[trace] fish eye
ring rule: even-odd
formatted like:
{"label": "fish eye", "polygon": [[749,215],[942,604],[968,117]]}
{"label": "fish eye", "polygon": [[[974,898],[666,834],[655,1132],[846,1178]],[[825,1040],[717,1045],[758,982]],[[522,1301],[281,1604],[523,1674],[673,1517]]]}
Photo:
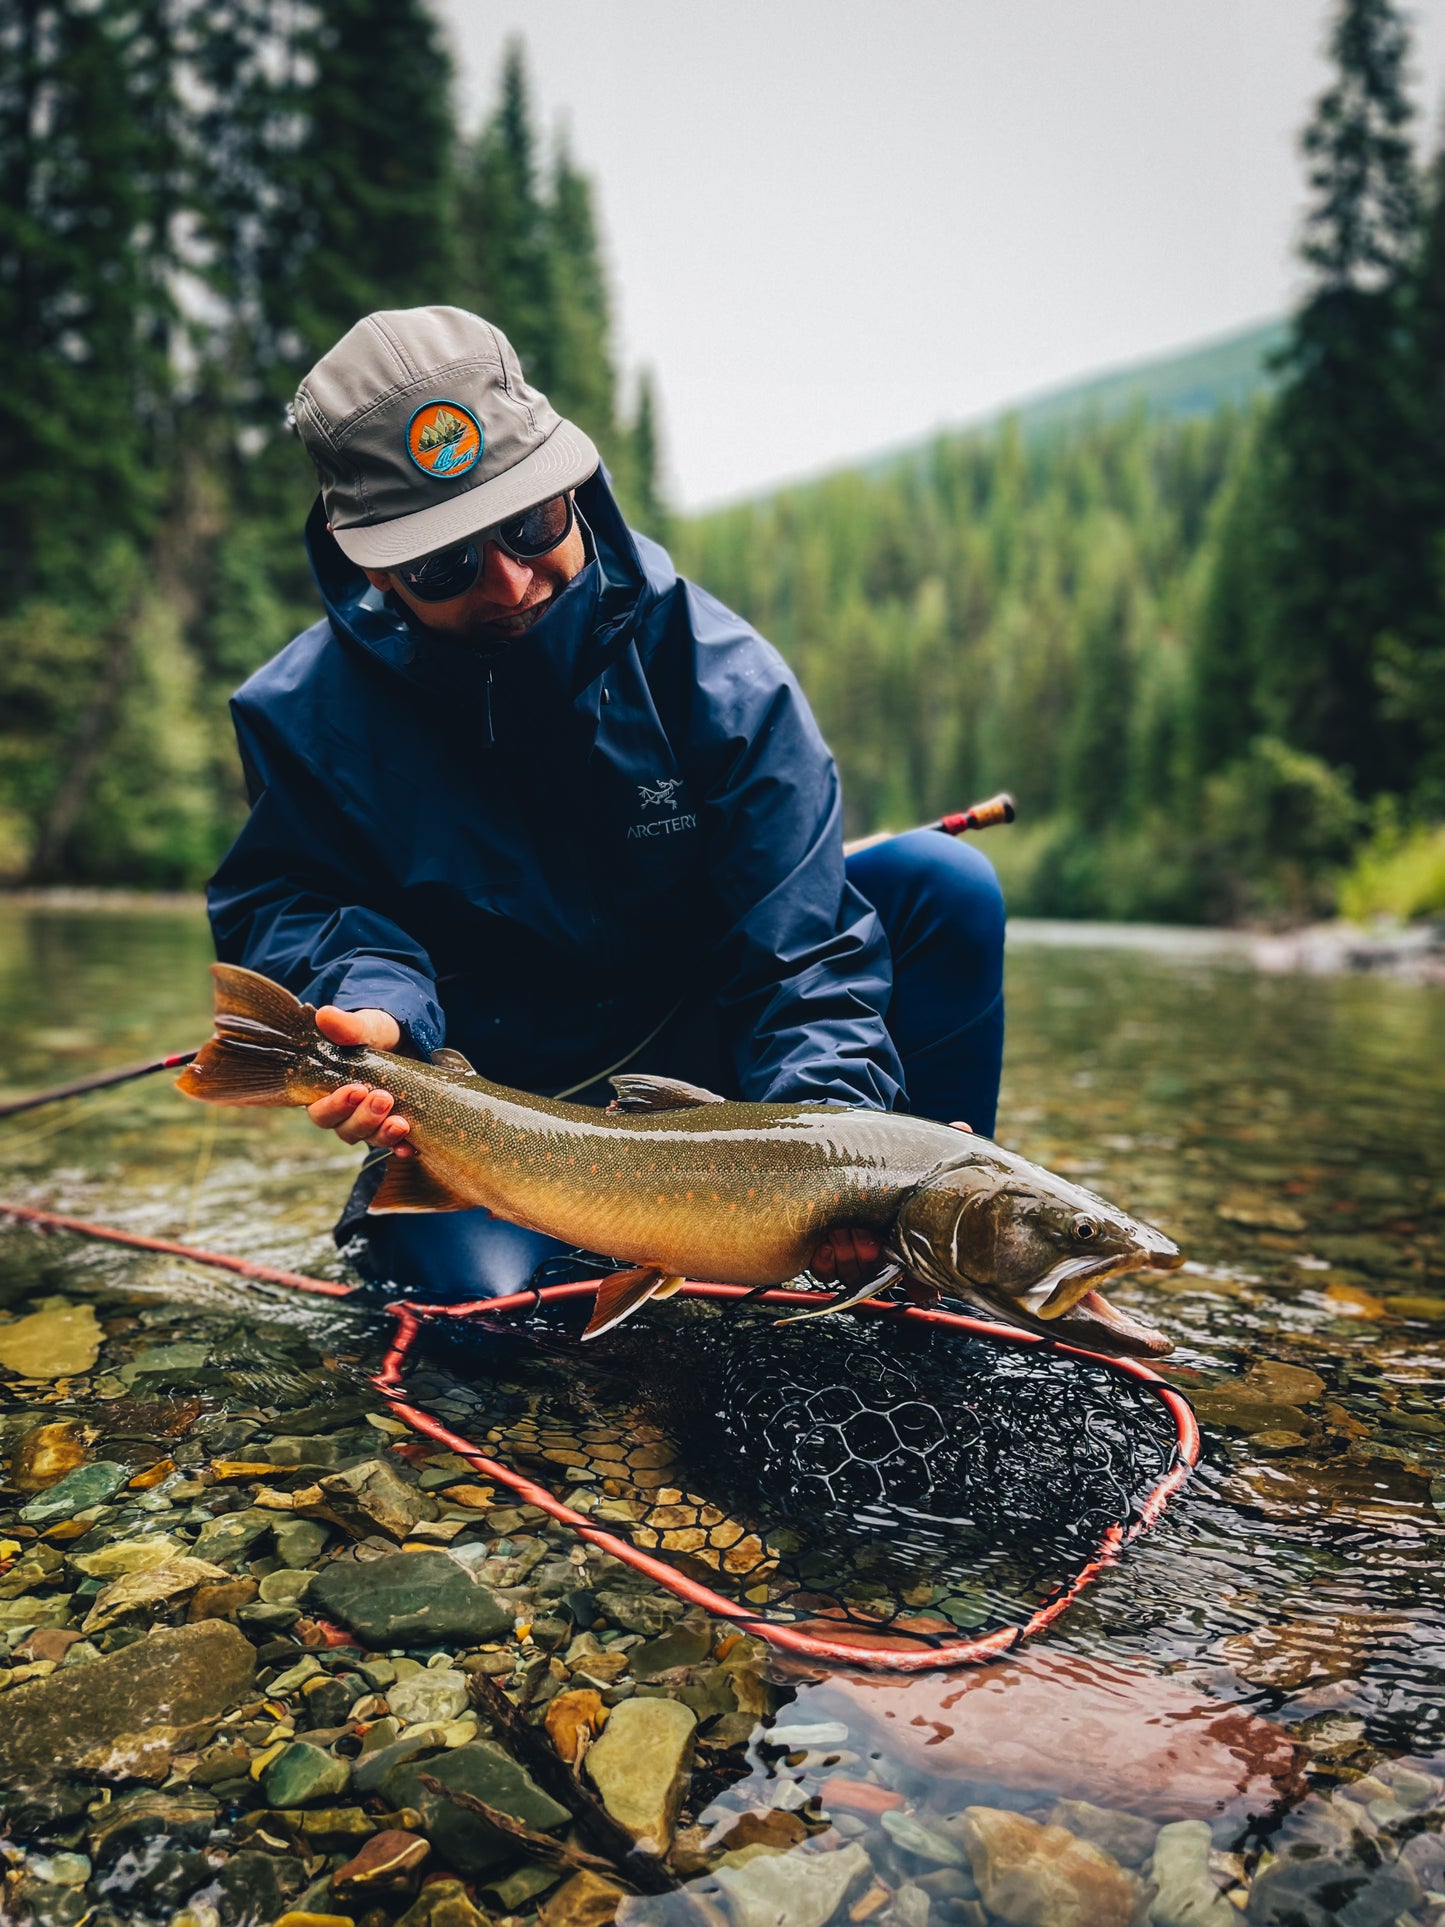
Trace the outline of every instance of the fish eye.
{"label": "fish eye", "polygon": [[1099,1230],[1097,1222],[1091,1217],[1082,1214],[1074,1219],[1073,1234],[1078,1241],[1090,1241],[1097,1237]]}

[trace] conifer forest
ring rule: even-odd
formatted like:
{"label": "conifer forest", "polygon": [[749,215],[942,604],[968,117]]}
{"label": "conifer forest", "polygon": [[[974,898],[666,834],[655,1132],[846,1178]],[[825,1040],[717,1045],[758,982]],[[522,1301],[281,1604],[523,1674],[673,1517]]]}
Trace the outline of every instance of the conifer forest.
{"label": "conifer forest", "polygon": [[[425,0],[0,0],[0,556],[0,881],[188,889],[205,880],[245,811],[225,702],[232,689],[317,614],[300,535],[313,484],[283,414],[300,376],[360,315],[379,307],[450,301],[485,314],[508,331],[532,379],[597,441],[633,525],[667,543],[682,570],[754,622],[796,668],[843,770],[849,834],[906,826],[1003,787],[1017,796],[1021,822],[991,846],[1019,913],[1217,923],[1445,913],[1445,164],[1423,152],[1405,14],[1394,0],[1340,0],[1333,14],[1330,81],[1301,136],[1309,208],[1300,239],[1303,294],[1257,398],[1200,417],[1139,410],[1029,430],[1012,420],[691,519],[668,511],[659,436],[667,397],[615,353],[596,187],[565,142],[537,123],[521,47],[511,49],[480,127],[460,126],[446,44]],[[394,123],[367,105],[386,88],[412,104]]]}

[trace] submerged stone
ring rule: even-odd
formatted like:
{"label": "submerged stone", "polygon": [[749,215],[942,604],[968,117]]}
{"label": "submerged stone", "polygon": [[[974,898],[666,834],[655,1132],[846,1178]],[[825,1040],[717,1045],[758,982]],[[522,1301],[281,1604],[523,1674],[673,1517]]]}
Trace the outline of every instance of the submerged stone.
{"label": "submerged stone", "polygon": [[194,1789],[179,1789],[173,1792],[142,1792],[125,1794],[93,1813],[88,1828],[91,1856],[100,1864],[109,1864],[124,1852],[160,1835],[182,1846],[201,1847],[210,1839],[219,1811],[217,1800]]}
{"label": "submerged stone", "polygon": [[189,1551],[185,1543],[169,1534],[153,1533],[115,1541],[90,1553],[73,1555],[70,1563],[89,1577],[109,1579],[122,1575],[164,1565]]}
{"label": "submerged stone", "polygon": [[331,1510],[360,1536],[377,1530],[400,1543],[418,1522],[434,1513],[434,1504],[410,1485],[383,1459],[371,1459],[324,1478],[319,1482]]}
{"label": "submerged stone", "polygon": [[434,1668],[399,1681],[388,1689],[386,1697],[388,1709],[397,1718],[407,1723],[445,1723],[459,1717],[468,1707],[468,1687],[465,1675],[450,1668]]}
{"label": "submerged stone", "polygon": [[853,1842],[832,1853],[765,1853],[740,1867],[721,1867],[715,1877],[725,1892],[734,1927],[826,1927],[850,1893],[872,1875],[871,1863],[861,1843]]}
{"label": "submerged stone", "polygon": [[218,1871],[211,1875],[217,1886],[217,1907],[223,1927],[242,1927],[243,1922],[270,1921],[283,1912],[287,1902],[301,1893],[305,1885],[305,1864],[293,1855],[276,1855],[251,1848],[234,1853]]}
{"label": "submerged stone", "polygon": [[20,1509],[19,1518],[26,1523],[41,1526],[68,1519],[92,1506],[106,1504],[125,1483],[129,1475],[129,1468],[117,1462],[102,1460],[77,1467]]}
{"label": "submerged stone", "polygon": [[45,1379],[68,1377],[89,1372],[98,1358],[102,1334],[92,1305],[62,1303],[14,1320],[0,1323],[0,1366],[22,1377]]}
{"label": "submerged stone", "polygon": [[0,1726],[0,1784],[20,1785],[42,1781],[71,1770],[86,1750],[157,1725],[181,1726],[216,1717],[243,1698],[254,1678],[255,1654],[245,1636],[225,1621],[207,1621],[193,1625],[155,1631],[114,1653],[79,1666],[67,1666],[46,1678],[13,1688],[6,1694]]}
{"label": "submerged stone", "polygon": [[34,1493],[48,1488],[84,1462],[86,1457],[86,1439],[82,1427],[74,1419],[36,1426],[25,1434],[11,1456],[11,1483],[22,1493]]}
{"label": "submerged stone", "polygon": [[1135,1884],[1110,1855],[1056,1826],[1042,1825],[1021,1813],[975,1805],[966,1809],[962,1829],[972,1871],[986,1909],[1016,1927],[1130,1927],[1136,1904]]}
{"label": "submerged stone", "polygon": [[82,1625],[82,1632],[89,1634],[103,1630],[133,1611],[160,1606],[193,1593],[202,1583],[225,1579],[224,1570],[200,1558],[180,1556],[164,1564],[122,1574],[101,1591]]}
{"label": "submerged stone", "polygon": [[1160,1830],[1153,1854],[1151,1877],[1158,1891],[1149,1908],[1150,1927],[1237,1927],[1237,1911],[1215,1884],[1209,1863],[1213,1835],[1207,1821],[1187,1820],[1167,1824]]}
{"label": "submerged stone", "polygon": [[350,1782],[350,1768],[348,1762],[305,1742],[296,1742],[285,1747],[265,1769],[261,1777],[262,1790],[269,1804],[278,1808],[300,1807],[345,1793]]}
{"label": "submerged stone", "polygon": [[1373,1866],[1328,1855],[1284,1853],[1255,1878],[1245,1916],[1253,1927],[1382,1927],[1387,1927],[1415,1907],[1421,1898],[1422,1888],[1412,1869],[1401,1861]]}
{"label": "submerged stone", "polygon": [[462,1882],[454,1879],[444,1879],[428,1883],[412,1906],[395,1922],[395,1927],[489,1927],[488,1917],[473,1905]]}
{"label": "submerged stone", "polygon": [[332,1875],[331,1888],[334,1898],[345,1905],[354,1902],[368,1903],[383,1895],[392,1896],[413,1891],[421,1868],[431,1852],[429,1843],[417,1834],[393,1830],[375,1833],[354,1857]]}
{"label": "submerged stone", "polygon": [[566,1809],[539,1788],[523,1768],[493,1741],[476,1741],[428,1761],[397,1766],[384,1778],[382,1794],[395,1807],[414,1807],[422,1813],[426,1832],[440,1855],[463,1875],[471,1876],[517,1856],[516,1842],[492,1829],[476,1815],[421,1786],[422,1774],[437,1778],[443,1785],[464,1791],[540,1832],[552,1831],[565,1825],[570,1817]]}
{"label": "submerged stone", "polygon": [[677,1816],[690,1776],[696,1720],[691,1710],[668,1698],[632,1698],[614,1707],[603,1731],[586,1754],[585,1768],[610,1814],[648,1851],[660,1856],[670,1847]]}
{"label": "submerged stone", "polygon": [[239,1512],[222,1515],[203,1526],[192,1549],[196,1557],[207,1559],[221,1565],[228,1565],[250,1550],[272,1527],[273,1519],[261,1509],[248,1508]]}
{"label": "submerged stone", "polygon": [[444,1644],[450,1641],[484,1641],[512,1631],[513,1615],[487,1588],[476,1581],[463,1563],[444,1551],[390,1554],[362,1563],[347,1559],[334,1561],[317,1576],[310,1595],[311,1604],[342,1623],[373,1647]]}
{"label": "submerged stone", "polygon": [[1099,1847],[1125,1866],[1137,1869],[1151,1855],[1159,1829],[1155,1822],[1134,1814],[1080,1800],[1059,1800],[1047,1817],[1050,1824],[1062,1826],[1075,1836]]}
{"label": "submerged stone", "polygon": [[539,1914],[543,1927],[609,1927],[626,1892],[613,1882],[590,1870],[583,1870],[573,1875],[540,1905]]}

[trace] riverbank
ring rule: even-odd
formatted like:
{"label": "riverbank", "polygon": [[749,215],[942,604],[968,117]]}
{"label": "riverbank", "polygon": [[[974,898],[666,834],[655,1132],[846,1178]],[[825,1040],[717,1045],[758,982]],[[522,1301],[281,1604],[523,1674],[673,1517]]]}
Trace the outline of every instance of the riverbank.
{"label": "riverbank", "polygon": [[[1445,920],[1357,925],[1341,919],[1283,931],[1205,926],[1130,923],[1013,917],[1008,934],[1014,945],[1123,950],[1186,960],[1236,961],[1271,974],[1301,973],[1309,975],[1370,974],[1404,982],[1445,984]],[[204,899],[196,892],[151,892],[58,886],[44,889],[0,891],[0,907],[64,913],[204,912]]]}

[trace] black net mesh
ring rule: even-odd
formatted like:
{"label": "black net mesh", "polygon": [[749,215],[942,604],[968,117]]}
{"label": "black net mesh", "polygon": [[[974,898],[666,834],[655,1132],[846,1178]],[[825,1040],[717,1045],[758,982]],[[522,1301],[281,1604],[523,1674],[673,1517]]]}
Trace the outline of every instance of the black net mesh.
{"label": "black net mesh", "polygon": [[578,1342],[587,1307],[576,1302],[507,1321],[428,1319],[410,1359],[403,1393],[494,1458],[517,1468],[591,1519],[736,1602],[739,1612],[777,1620],[824,1620],[936,1642],[1019,1623],[1069,1583],[1111,1525],[1126,1526],[1176,1457],[1176,1425],[1157,1395],[1103,1365],[900,1318],[848,1317],[780,1327],[775,1311],[677,1299],[646,1309],[600,1341]]}

